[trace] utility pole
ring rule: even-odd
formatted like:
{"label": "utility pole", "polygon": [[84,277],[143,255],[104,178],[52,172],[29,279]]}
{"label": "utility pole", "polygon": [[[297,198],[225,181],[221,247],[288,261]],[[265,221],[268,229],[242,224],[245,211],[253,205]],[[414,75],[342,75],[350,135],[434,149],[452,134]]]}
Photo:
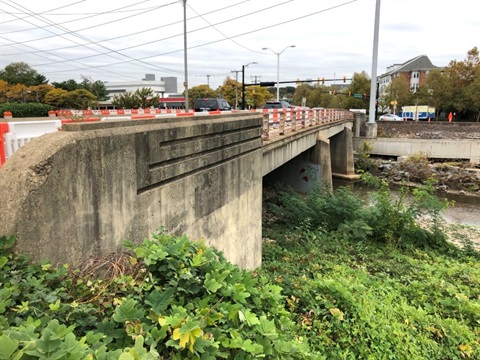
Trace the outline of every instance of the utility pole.
{"label": "utility pole", "polygon": [[207,86],[210,87],[209,85],[209,81],[210,75],[207,75]]}
{"label": "utility pole", "polygon": [[242,110],[245,110],[246,106],[245,91],[245,68],[252,64],[259,64],[256,62],[251,62],[245,65],[242,65]]}
{"label": "utility pole", "polygon": [[262,78],[261,77],[260,75],[254,75],[250,77],[252,78],[250,79],[253,79],[253,83],[256,84],[258,83],[258,79]]}
{"label": "utility pole", "polygon": [[184,82],[185,92],[185,110],[188,111],[189,109],[188,86],[188,76],[187,55],[187,35],[186,14],[186,1],[188,0],[183,0],[184,20],[184,74],[185,78]]}
{"label": "utility pole", "polygon": [[238,73],[243,71],[241,70],[232,70],[231,73],[235,73],[235,82],[236,80],[235,87],[235,93],[236,97],[235,106],[235,110],[239,109],[238,108]]}

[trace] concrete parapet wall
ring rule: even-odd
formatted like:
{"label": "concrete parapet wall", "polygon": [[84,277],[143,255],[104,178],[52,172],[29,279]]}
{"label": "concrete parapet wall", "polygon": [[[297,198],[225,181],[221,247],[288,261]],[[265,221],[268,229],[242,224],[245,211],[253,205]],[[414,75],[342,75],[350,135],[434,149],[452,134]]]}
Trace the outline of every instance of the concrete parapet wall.
{"label": "concrete parapet wall", "polygon": [[17,235],[16,250],[37,260],[47,259],[55,263],[73,263],[87,256],[102,255],[120,249],[124,240],[140,241],[161,226],[170,232],[186,235],[193,239],[204,238],[207,243],[223,251],[229,260],[245,268],[255,268],[261,264],[262,115],[251,113],[223,116],[108,123],[84,123],[64,125],[63,131],[45,135],[33,140],[16,152],[0,170],[0,235]]}
{"label": "concrete parapet wall", "polygon": [[464,159],[469,160],[473,163],[480,163],[480,139],[474,139],[471,140],[465,139],[450,140],[446,139],[414,139],[392,138],[354,138],[354,150],[360,151],[363,143],[368,142],[373,148],[369,153],[371,154],[393,156],[409,156],[422,154],[430,158],[457,159]]}

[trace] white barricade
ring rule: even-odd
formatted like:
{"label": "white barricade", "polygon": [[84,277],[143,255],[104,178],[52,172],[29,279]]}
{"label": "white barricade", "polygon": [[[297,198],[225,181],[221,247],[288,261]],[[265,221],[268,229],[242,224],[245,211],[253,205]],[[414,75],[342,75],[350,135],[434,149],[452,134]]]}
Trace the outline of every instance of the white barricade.
{"label": "white barricade", "polygon": [[8,122],[9,132],[5,134],[5,158],[7,159],[12,156],[15,151],[33,139],[47,133],[58,132],[62,126],[61,120],[45,120],[43,121],[35,121],[13,122]]}

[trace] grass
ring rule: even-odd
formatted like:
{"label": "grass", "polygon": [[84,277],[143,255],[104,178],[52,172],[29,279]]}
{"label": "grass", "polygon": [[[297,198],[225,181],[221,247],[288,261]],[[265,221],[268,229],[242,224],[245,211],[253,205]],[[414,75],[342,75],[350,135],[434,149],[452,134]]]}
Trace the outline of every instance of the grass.
{"label": "grass", "polygon": [[[407,243],[377,241],[373,236],[355,237],[349,236],[350,232],[334,230],[326,231],[324,226],[312,226],[310,221],[286,222],[276,215],[283,206],[289,207],[291,193],[285,196],[276,193],[270,203],[274,202],[275,213],[269,215],[264,223],[264,246],[262,271],[282,287],[288,309],[295,314],[300,336],[310,339],[312,347],[324,355],[324,359],[480,359],[480,256],[470,244],[470,229],[456,225],[450,228],[449,233],[467,245],[461,248],[436,242],[416,242],[414,237]],[[400,205],[397,211],[406,212]],[[353,216],[362,217],[353,210]],[[425,234],[419,230],[413,234]],[[374,228],[371,234],[378,233]]]}

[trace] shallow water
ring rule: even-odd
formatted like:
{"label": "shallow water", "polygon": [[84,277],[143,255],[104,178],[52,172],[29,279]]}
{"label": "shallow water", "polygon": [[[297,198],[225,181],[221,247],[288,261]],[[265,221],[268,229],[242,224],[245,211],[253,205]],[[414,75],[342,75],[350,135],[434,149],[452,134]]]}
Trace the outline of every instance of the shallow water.
{"label": "shallow water", "polygon": [[[445,198],[455,203],[442,213],[442,217],[449,222],[476,226],[480,226],[480,197],[467,196],[458,194],[452,194],[438,193],[437,196],[441,198]],[[354,192],[365,193],[369,191],[358,182],[346,181],[347,180],[334,179],[334,188],[342,186],[348,187],[354,191]],[[392,187],[392,195],[396,195],[396,189]]]}

